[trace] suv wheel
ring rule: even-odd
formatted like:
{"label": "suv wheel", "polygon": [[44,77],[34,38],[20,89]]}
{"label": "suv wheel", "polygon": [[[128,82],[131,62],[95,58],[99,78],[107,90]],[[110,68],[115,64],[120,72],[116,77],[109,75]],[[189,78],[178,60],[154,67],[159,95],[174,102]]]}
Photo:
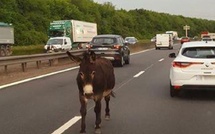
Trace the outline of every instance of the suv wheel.
{"label": "suv wheel", "polygon": [[118,66],[123,67],[124,61],[123,55],[122,57],[121,55],[121,59],[117,61],[118,65]]}
{"label": "suv wheel", "polygon": [[129,54],[126,60],[125,59],[125,64],[130,64],[130,56]]}

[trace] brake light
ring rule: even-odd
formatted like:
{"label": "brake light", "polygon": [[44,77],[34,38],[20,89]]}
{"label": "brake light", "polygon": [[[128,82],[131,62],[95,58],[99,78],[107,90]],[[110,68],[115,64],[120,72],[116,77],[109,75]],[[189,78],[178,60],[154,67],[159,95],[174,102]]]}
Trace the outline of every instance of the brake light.
{"label": "brake light", "polygon": [[188,67],[194,64],[202,64],[204,63],[196,62],[173,62],[172,65],[173,67],[184,68]]}
{"label": "brake light", "polygon": [[176,85],[175,84],[174,89],[178,90],[182,87],[180,86],[178,86]]}
{"label": "brake light", "polygon": [[122,47],[119,45],[114,45],[113,47],[116,49],[120,49]]}

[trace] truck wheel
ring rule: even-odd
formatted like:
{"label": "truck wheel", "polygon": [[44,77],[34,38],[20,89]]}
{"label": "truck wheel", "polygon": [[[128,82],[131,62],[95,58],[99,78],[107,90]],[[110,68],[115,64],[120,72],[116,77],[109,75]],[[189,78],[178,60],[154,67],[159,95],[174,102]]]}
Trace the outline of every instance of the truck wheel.
{"label": "truck wheel", "polygon": [[0,56],[5,56],[6,55],[4,50],[2,49],[0,49]]}
{"label": "truck wheel", "polygon": [[5,50],[5,55],[8,56],[10,55],[10,53],[8,49]]}
{"label": "truck wheel", "polygon": [[5,55],[8,56],[12,54],[11,46],[9,45],[7,45],[5,49]]}

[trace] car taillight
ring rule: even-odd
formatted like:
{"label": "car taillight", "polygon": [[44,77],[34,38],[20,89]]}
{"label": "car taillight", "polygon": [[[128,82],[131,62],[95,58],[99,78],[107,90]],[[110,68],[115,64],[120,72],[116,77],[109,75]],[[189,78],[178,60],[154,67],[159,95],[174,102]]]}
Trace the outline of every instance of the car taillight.
{"label": "car taillight", "polygon": [[173,67],[184,68],[188,67],[194,64],[202,64],[204,63],[196,62],[173,62],[172,65]]}
{"label": "car taillight", "polygon": [[175,85],[174,87],[173,85],[174,89],[178,90],[182,87],[180,86]]}
{"label": "car taillight", "polygon": [[114,45],[113,47],[116,49],[120,49],[122,47],[119,45]]}

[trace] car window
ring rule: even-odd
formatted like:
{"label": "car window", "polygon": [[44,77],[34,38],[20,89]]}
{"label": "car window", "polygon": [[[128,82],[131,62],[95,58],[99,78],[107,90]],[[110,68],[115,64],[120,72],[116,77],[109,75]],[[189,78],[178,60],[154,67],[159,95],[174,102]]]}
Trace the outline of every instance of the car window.
{"label": "car window", "polygon": [[182,39],[186,40],[190,38],[187,37],[183,37]]}
{"label": "car window", "polygon": [[52,45],[59,44],[63,44],[63,39],[50,39],[47,43],[47,45]]}
{"label": "car window", "polygon": [[124,39],[127,41],[135,41],[135,38],[131,37],[130,38],[128,37]]}
{"label": "car window", "polygon": [[212,41],[212,39],[210,38],[203,38],[202,41]]}
{"label": "car window", "polygon": [[122,38],[118,38],[118,41],[120,45],[121,45],[125,44],[122,42],[124,42]]}
{"label": "car window", "polygon": [[182,55],[187,57],[194,58],[215,58],[215,47],[194,47],[196,48],[190,47],[192,48],[185,48],[182,53]]}
{"label": "car window", "polygon": [[92,43],[96,44],[109,45],[116,43],[116,39],[114,38],[94,38],[92,41]]}

